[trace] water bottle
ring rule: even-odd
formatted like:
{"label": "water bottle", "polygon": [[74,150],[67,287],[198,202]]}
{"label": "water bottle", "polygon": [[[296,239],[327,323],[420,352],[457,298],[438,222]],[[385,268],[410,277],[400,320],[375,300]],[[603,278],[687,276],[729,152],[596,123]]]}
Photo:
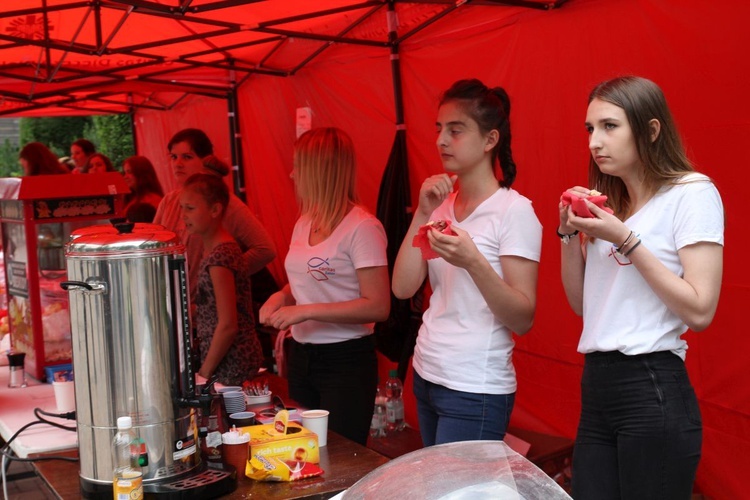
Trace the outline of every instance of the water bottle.
{"label": "water bottle", "polygon": [[386,425],[387,427],[386,417],[385,398],[382,394],[379,386],[376,390],[375,404],[370,429],[370,437],[377,438],[384,437],[386,434]]}
{"label": "water bottle", "polygon": [[114,500],[143,500],[142,470],[139,464],[140,449],[137,438],[132,428],[132,419],[128,416],[118,417],[117,424],[118,431],[112,441],[112,461],[114,468],[113,488]]}
{"label": "water bottle", "polygon": [[389,431],[395,430],[399,431],[403,429],[405,425],[404,420],[404,405],[402,397],[403,388],[400,380],[397,376],[397,370],[390,370],[388,379],[386,382],[386,410],[387,426]]}

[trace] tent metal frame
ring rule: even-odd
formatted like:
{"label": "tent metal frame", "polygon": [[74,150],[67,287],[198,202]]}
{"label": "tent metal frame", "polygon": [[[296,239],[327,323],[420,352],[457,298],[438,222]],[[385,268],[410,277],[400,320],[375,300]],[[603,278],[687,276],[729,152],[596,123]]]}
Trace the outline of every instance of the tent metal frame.
{"label": "tent metal frame", "polygon": [[[0,65],[0,77],[32,83],[31,91],[26,95],[0,88],[0,98],[14,102],[19,106],[11,110],[0,111],[0,115],[21,115],[26,111],[54,106],[78,111],[83,102],[120,103],[123,113],[142,106],[151,109],[156,105],[149,99],[150,92],[107,90],[110,86],[133,82],[173,92],[225,98],[252,75],[292,76],[310,62],[334,44],[363,45],[390,50],[452,12],[467,5],[515,6],[549,10],[560,6],[567,0],[551,0],[545,3],[522,0],[367,0],[346,6],[268,20],[252,25],[199,17],[202,13],[262,2],[264,0],[222,0],[194,6],[191,0],[184,0],[179,9],[147,0],[90,0],[50,6],[43,0],[41,7],[0,13],[0,19],[40,15],[44,20],[44,39],[36,40],[0,32],[0,49],[23,46],[41,48],[43,55],[34,63]],[[444,9],[404,34],[382,40],[369,40],[349,35],[354,29],[383,8],[410,3],[445,5]],[[113,48],[110,43],[119,33],[128,18],[136,12],[141,15],[163,18],[206,28],[205,32],[152,42]],[[355,13],[359,11],[363,13],[337,34],[303,32],[283,27],[292,23],[343,13]],[[295,39],[321,43],[291,69],[276,68],[266,65],[273,54]],[[50,38],[48,29],[50,12],[83,10],[74,38],[66,42]],[[64,64],[69,52],[95,57],[118,55],[140,59],[140,62],[106,69],[88,70]],[[181,77],[185,70],[208,67],[238,74],[238,79],[223,85],[200,84],[186,81]],[[163,47],[195,40],[206,42],[207,49],[171,58],[152,54]],[[238,33],[247,31],[269,35],[261,39],[224,46],[214,45],[211,40],[224,35]],[[235,49],[266,44],[268,50],[259,62],[245,61],[229,56]],[[109,33],[103,33],[102,16],[105,9],[121,12],[120,20]],[[96,45],[81,44],[77,39],[92,15],[94,23]],[[36,92],[34,84],[56,84],[55,90]],[[59,61],[53,62],[51,55],[52,50],[64,52]],[[172,62],[170,69],[143,70]],[[163,109],[168,110],[175,105],[163,102]],[[210,62],[204,59],[213,54],[219,56]]]}
{"label": "tent metal frame", "polygon": [[[397,127],[403,127],[403,104],[399,63],[399,47],[403,42],[457,10],[470,5],[477,5],[551,10],[559,7],[568,0],[535,1],[531,0],[365,0],[345,6],[267,20],[252,24],[205,18],[199,14],[264,2],[266,0],[221,0],[195,5],[192,0],[181,0],[179,8],[147,0],[80,0],[52,6],[43,0],[39,7],[0,12],[0,20],[25,16],[42,16],[44,39],[24,38],[0,32],[0,53],[3,48],[34,47],[41,49],[36,63],[0,64],[0,77],[31,84],[27,94],[0,88],[0,100],[13,104],[13,109],[0,110],[0,116],[18,116],[52,107],[75,114],[92,113],[135,113],[136,109],[171,110],[191,94],[226,100],[228,104],[232,159],[237,193],[244,198],[244,189],[237,91],[252,75],[292,76],[335,44],[380,47],[390,51]],[[396,15],[398,4],[432,4],[446,7],[401,35],[390,25],[384,40],[371,40],[352,36],[353,30],[386,7],[388,17]],[[135,14],[173,20],[185,26],[191,25],[206,30],[174,38],[113,48],[112,43],[130,17]],[[362,13],[335,34],[320,33],[291,29],[288,25],[317,18]],[[78,25],[71,40],[64,41],[50,38],[49,13],[82,10]],[[122,56],[134,58],[139,62],[105,69],[89,70],[65,64],[67,56],[72,53],[93,57]],[[294,40],[319,42],[291,68],[272,67],[269,63],[273,56]],[[223,71],[230,75],[225,84],[210,84],[187,81],[184,74],[188,70],[207,67]],[[202,41],[206,49],[171,57],[157,55],[160,48],[191,41]],[[231,55],[233,51],[252,46],[265,46],[269,48],[257,62],[242,60]],[[212,41],[219,37],[243,32],[267,35],[261,38],[222,46]],[[119,12],[120,18],[108,33],[104,33],[102,18],[104,10]],[[80,43],[79,37],[93,15],[94,45]],[[60,51],[64,54],[54,63],[51,51]],[[41,86],[52,86],[52,90],[37,90]],[[167,70],[160,66],[171,63]]]}

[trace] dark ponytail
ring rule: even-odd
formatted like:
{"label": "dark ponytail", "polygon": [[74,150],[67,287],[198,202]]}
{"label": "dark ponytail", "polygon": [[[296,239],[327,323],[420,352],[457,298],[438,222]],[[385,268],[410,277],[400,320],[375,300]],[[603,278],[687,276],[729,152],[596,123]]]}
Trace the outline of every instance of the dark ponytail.
{"label": "dark ponytail", "polygon": [[510,113],[510,102],[507,92],[501,87],[490,89],[477,79],[469,79],[455,82],[441,97],[440,104],[450,101],[457,101],[465,103],[464,110],[470,117],[476,121],[481,131],[486,134],[493,130],[498,130],[499,136],[498,142],[492,151],[492,162],[495,167],[499,166],[502,174],[501,186],[507,188],[511,186],[516,176],[516,165],[512,157],[511,144],[511,134],[509,117]]}
{"label": "dark ponytail", "polygon": [[499,141],[493,153],[498,160],[501,168],[503,180],[499,183],[502,187],[509,188],[515,180],[516,174],[516,165],[512,157],[511,142],[510,113],[511,108],[509,96],[505,90],[501,87],[495,87],[492,91],[498,98],[502,104],[504,116],[500,123],[499,134]]}

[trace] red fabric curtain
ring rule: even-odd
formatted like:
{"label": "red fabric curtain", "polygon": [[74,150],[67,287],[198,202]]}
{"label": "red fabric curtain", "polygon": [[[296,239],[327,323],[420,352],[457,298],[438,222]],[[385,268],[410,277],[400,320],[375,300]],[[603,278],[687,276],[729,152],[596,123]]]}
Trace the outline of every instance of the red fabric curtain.
{"label": "red fabric curtain", "polygon": [[[511,125],[518,177],[514,187],[532,200],[544,228],[536,323],[530,334],[518,339],[515,358],[519,382],[513,425],[574,437],[577,424],[582,357],[575,351],[582,323],[568,308],[559,279],[559,243],[553,232],[557,224],[557,202],[563,189],[576,184],[586,185],[588,152],[583,124],[588,91],[598,82],[622,74],[636,74],[653,79],[664,88],[690,155],[700,170],[713,177],[724,199],[727,221],[724,281],[718,314],[711,328],[699,334],[688,333],[688,368],[699,397],[704,423],[703,456],[698,475],[698,487],[711,498],[743,498],[743,471],[749,468],[750,382],[746,359],[748,343],[740,313],[750,301],[750,267],[742,262],[750,237],[740,208],[749,174],[740,155],[750,130],[750,102],[745,98],[750,81],[749,34],[750,4],[744,0],[707,3],[658,0],[572,0],[556,11],[543,11],[466,6],[406,41],[401,50],[409,162],[413,200],[424,178],[442,170],[434,145],[437,96],[456,79],[472,77],[507,88],[512,101]],[[350,133],[356,143],[361,201],[374,213],[377,190],[395,131],[389,54],[384,48],[334,47],[290,78],[254,76],[238,90],[248,201],[274,237],[279,253],[271,269],[283,283],[283,263],[297,211],[290,174],[295,133],[295,107],[312,107],[314,126],[338,126]],[[218,146],[227,138],[225,107],[213,100],[194,99],[168,113],[138,112],[138,147],[165,168],[166,139],[179,128],[196,125],[207,130]]]}

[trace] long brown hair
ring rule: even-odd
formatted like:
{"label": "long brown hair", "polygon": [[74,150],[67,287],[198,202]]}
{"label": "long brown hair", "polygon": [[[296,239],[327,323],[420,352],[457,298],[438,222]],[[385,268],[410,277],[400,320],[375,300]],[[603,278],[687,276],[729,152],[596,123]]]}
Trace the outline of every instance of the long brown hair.
{"label": "long brown hair", "polygon": [[[652,196],[663,186],[676,183],[687,173],[695,170],[686,155],[682,142],[663,93],[657,84],[645,78],[632,76],[624,76],[600,83],[589,95],[589,104],[595,99],[607,102],[623,109],[634,137],[638,154],[643,166],[644,185]],[[630,199],[624,182],[618,177],[602,173],[591,156],[589,166],[589,179],[590,187],[606,194],[609,204],[617,216],[622,219],[631,213]],[[653,141],[650,123],[653,118],[660,122],[660,130],[658,136]]]}
{"label": "long brown hair", "polygon": [[313,227],[329,235],[349,211],[350,205],[358,203],[355,185],[355,158],[353,142],[344,131],[333,127],[313,129],[302,134],[295,144],[294,157],[294,176],[296,188],[301,204],[301,212],[310,216]]}
{"label": "long brown hair", "polygon": [[123,165],[123,171],[125,163],[129,165],[133,176],[136,180],[133,194],[137,197],[141,197],[151,193],[163,196],[164,194],[162,187],[159,181],[152,162],[146,157],[142,156],[131,156],[124,160]]}
{"label": "long brown hair", "polygon": [[39,142],[30,142],[23,147],[19,154],[19,158],[26,160],[28,167],[27,175],[32,176],[40,175],[65,174],[70,172],[65,166],[61,165],[56,155],[43,144]]}

